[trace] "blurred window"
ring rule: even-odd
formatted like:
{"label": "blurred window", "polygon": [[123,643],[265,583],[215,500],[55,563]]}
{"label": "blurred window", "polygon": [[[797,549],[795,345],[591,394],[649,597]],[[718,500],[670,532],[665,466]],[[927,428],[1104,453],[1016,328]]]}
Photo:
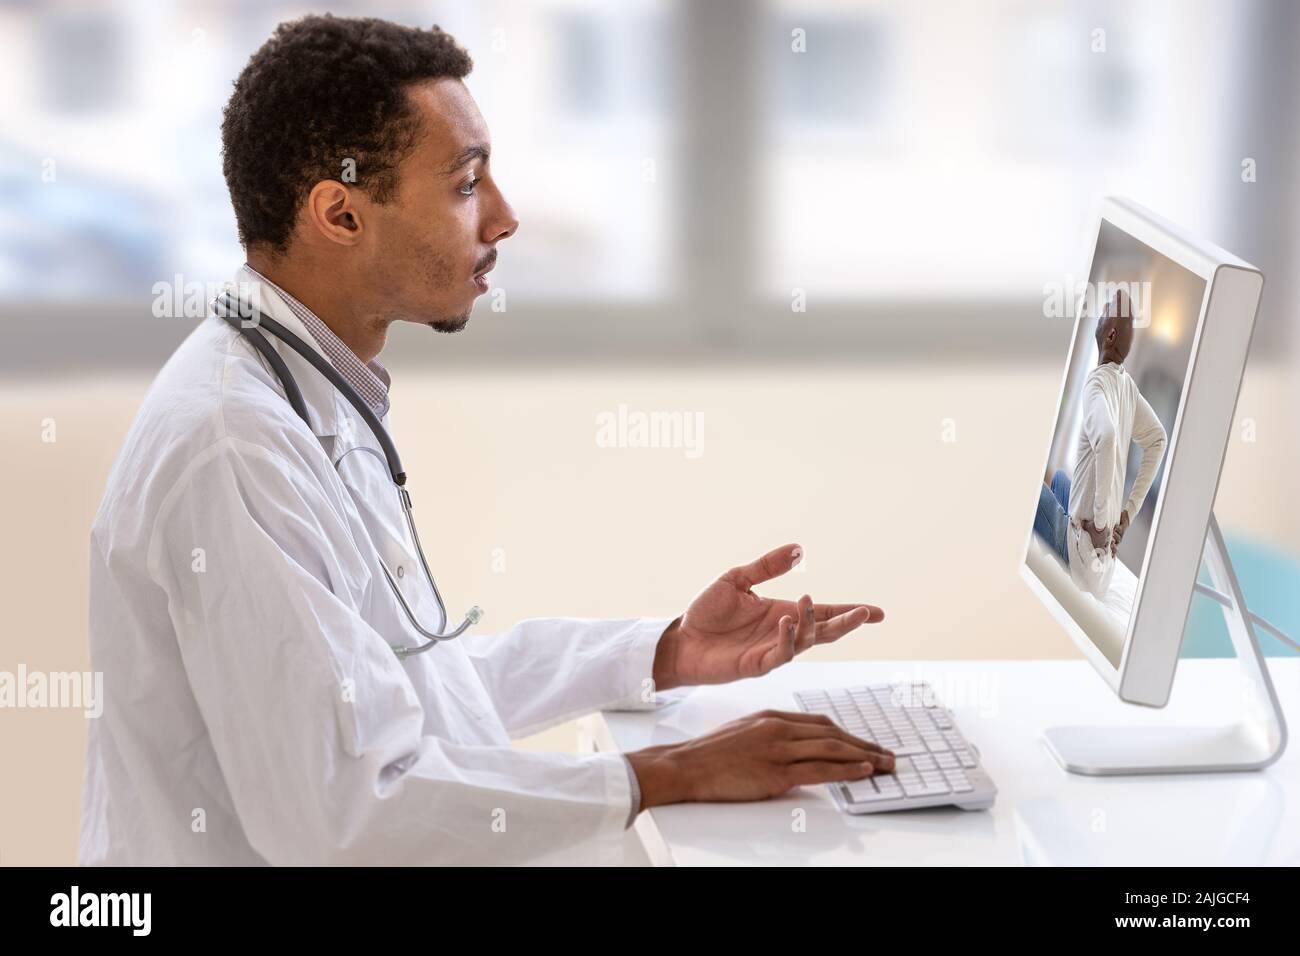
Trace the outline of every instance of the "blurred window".
{"label": "blurred window", "polygon": [[[1046,280],[1067,280],[1086,265],[1081,241],[1100,195],[1125,193],[1195,231],[1214,234],[1223,209],[1237,207],[1236,105],[1251,101],[1246,61],[1259,17],[1223,0],[1188,5],[1176,1],[918,3],[907,0],[500,0],[367,3],[343,0],[329,5],[338,15],[378,15],[414,25],[441,24],[469,49],[477,65],[468,81],[494,133],[494,171],[522,221],[494,278],[517,304],[576,308],[561,334],[589,341],[584,328],[630,303],[664,311],[708,338],[711,324],[742,336],[798,287],[813,301],[857,303],[905,298],[924,303],[1033,301]],[[232,80],[277,23],[308,11],[301,3],[122,2],[100,7],[71,2],[0,6],[0,98],[6,119],[0,143],[0,301],[116,299],[135,302],[160,278],[221,278],[242,260],[220,167],[219,126]]]}
{"label": "blurred window", "polygon": [[1080,242],[1103,194],[1127,194],[1193,228],[1217,212],[1216,202],[1232,184],[1233,169],[1223,170],[1223,144],[1231,114],[1224,107],[1224,78],[1237,74],[1238,46],[1223,26],[1230,6],[1197,4],[1194,16],[1180,3],[1037,3],[1015,0],[975,3],[782,1],[769,3],[762,55],[770,82],[765,89],[759,262],[756,271],[768,296],[786,298],[795,286],[825,298],[1029,298],[1039,294],[1045,276],[1057,280],[1087,267]]}
{"label": "blurred window", "polygon": [[[242,261],[220,165],[220,116],[235,76],[278,23],[309,12],[302,3],[221,4],[183,2],[150,4],[11,6],[1,10],[0,100],[6,119],[0,139],[0,192],[5,226],[0,239],[0,300],[138,300],[159,279],[222,279]],[[663,296],[673,283],[668,254],[673,208],[665,174],[670,165],[674,65],[670,0],[490,0],[472,3],[331,3],[336,15],[375,15],[414,25],[440,24],[468,48],[477,66],[467,81],[494,133],[493,167],[523,225],[495,277],[518,299],[644,299]]]}

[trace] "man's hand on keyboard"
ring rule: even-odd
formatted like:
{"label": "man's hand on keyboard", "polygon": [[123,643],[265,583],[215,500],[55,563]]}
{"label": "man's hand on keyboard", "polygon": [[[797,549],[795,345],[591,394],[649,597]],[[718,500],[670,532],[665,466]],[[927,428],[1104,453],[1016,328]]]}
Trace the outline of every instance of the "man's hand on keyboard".
{"label": "man's hand on keyboard", "polygon": [[878,772],[887,773],[894,769],[894,755],[884,748],[850,734],[826,716],[789,711],[767,710],[737,719],[699,737],[677,744],[657,746],[626,754],[637,775],[644,808],[686,801],[751,801],[778,796],[796,786],[860,780]]}
{"label": "man's hand on keyboard", "polygon": [[656,688],[662,691],[684,685],[714,684],[760,676],[784,664],[812,646],[835,641],[865,624],[882,621],[885,613],[878,607],[862,603],[816,604],[806,594],[797,602],[764,597],[753,593],[752,587],[787,573],[801,561],[802,551],[798,545],[785,545],[748,564],[731,569],[705,588],[661,637],[656,653],[653,676]]}

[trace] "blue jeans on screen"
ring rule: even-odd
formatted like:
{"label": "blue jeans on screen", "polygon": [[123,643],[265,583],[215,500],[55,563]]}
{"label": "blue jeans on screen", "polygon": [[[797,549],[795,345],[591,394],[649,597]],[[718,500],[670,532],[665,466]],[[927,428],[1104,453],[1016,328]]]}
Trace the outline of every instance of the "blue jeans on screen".
{"label": "blue jeans on screen", "polygon": [[1068,505],[1070,486],[1070,478],[1059,468],[1053,475],[1050,486],[1046,484],[1040,484],[1040,494],[1033,526],[1034,532],[1047,543],[1068,567],[1069,561],[1066,542],[1069,524]]}

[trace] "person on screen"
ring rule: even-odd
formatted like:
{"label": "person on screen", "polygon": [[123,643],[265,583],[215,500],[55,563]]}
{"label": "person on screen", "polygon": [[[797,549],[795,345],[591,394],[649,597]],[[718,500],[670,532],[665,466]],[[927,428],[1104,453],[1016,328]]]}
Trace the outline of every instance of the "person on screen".
{"label": "person on screen", "polygon": [[[1059,470],[1044,478],[1033,528],[1068,566],[1076,585],[1100,599],[1108,592],[1119,543],[1143,503],[1159,467],[1167,444],[1166,431],[1123,364],[1131,349],[1134,333],[1133,306],[1125,291],[1118,290],[1099,318],[1096,333],[1100,361],[1083,382],[1082,407],[1083,418],[1072,477]],[[1128,498],[1123,498],[1130,441],[1143,448],[1141,462]]]}

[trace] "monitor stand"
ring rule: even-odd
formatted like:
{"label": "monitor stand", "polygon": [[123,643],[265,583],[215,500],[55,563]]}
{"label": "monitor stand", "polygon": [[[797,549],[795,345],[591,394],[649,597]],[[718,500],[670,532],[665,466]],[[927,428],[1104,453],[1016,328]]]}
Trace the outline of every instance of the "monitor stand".
{"label": "monitor stand", "polygon": [[1049,750],[1066,771],[1089,775],[1119,775],[1259,770],[1278,760],[1287,745],[1287,733],[1285,721],[1259,642],[1219,528],[1212,513],[1202,555],[1213,587],[1228,599],[1221,605],[1238,662],[1245,671],[1246,683],[1242,697],[1246,712],[1238,723],[1215,727],[1150,726],[1053,727],[1043,733]]}

